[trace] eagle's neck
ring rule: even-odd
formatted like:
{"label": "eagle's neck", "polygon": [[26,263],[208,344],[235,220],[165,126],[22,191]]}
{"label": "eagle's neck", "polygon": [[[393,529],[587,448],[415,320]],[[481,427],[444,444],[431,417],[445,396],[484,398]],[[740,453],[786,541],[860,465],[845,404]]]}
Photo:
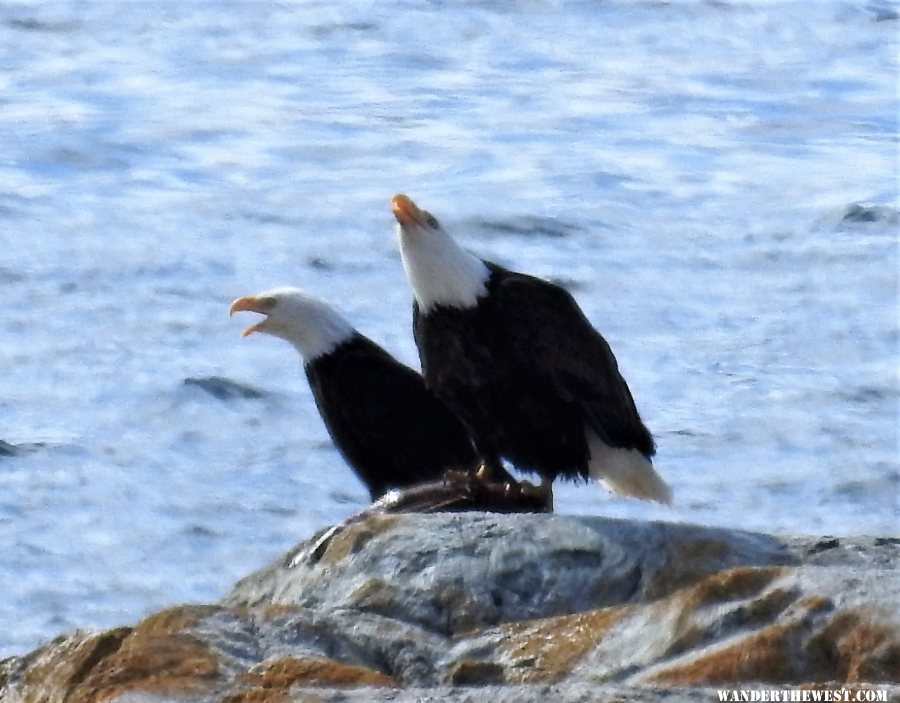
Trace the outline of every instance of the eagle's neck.
{"label": "eagle's neck", "polygon": [[296,324],[286,325],[275,333],[292,344],[299,352],[306,364],[334,351],[338,346],[352,338],[356,332],[350,323],[335,311],[325,306],[321,306],[304,311],[303,319]]}
{"label": "eagle's neck", "polygon": [[402,262],[420,310],[425,313],[437,305],[459,308],[472,308],[486,293],[490,271],[484,261],[463,249],[442,229],[425,232],[407,232],[398,227]]}

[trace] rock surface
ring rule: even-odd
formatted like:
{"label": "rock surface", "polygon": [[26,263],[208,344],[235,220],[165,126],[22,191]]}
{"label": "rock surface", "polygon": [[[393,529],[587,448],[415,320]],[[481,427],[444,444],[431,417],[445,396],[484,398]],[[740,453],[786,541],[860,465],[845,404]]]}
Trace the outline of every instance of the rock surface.
{"label": "rock surface", "polygon": [[714,689],[799,687],[874,688],[900,694],[900,577],[896,569],[900,538],[781,539],[766,535],[694,526],[540,514],[437,513],[422,515],[374,515],[300,544],[282,559],[241,580],[219,604],[178,606],[152,615],[134,626],[99,632],[77,632],[60,637],[29,654],[0,662],[0,700],[55,703],[164,701],[250,703],[301,701],[667,701],[718,700]]}
{"label": "rock surface", "polygon": [[13,444],[0,439],[0,458],[7,457],[15,457],[27,455],[37,451],[44,447],[44,443],[33,443]]}
{"label": "rock surface", "polygon": [[218,400],[227,401],[238,399],[261,399],[267,397],[267,391],[220,376],[209,376],[207,377],[189,377],[184,379],[183,383],[185,387],[192,387],[201,389]]}

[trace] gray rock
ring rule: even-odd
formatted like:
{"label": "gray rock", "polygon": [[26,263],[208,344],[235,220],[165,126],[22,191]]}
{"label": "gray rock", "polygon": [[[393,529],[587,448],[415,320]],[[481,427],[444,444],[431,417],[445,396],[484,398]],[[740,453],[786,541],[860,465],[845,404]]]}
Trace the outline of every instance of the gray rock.
{"label": "gray rock", "polygon": [[900,691],[900,573],[896,568],[900,547],[898,538],[777,538],[767,535],[695,526],[541,514],[433,513],[365,516],[298,545],[281,559],[240,581],[218,605],[178,606],[152,615],[131,628],[69,634],[27,655],[0,662],[0,701],[155,703],[164,700],[184,703],[298,701],[448,701],[455,703],[482,701],[663,701],[714,700],[716,688],[781,688],[806,684],[836,688],[876,686],[893,694]]}
{"label": "gray rock", "polygon": [[227,401],[238,399],[258,399],[265,398],[268,394],[261,389],[220,376],[211,376],[207,377],[186,377],[183,382],[184,386],[199,388],[218,400]]}
{"label": "gray rock", "polygon": [[349,609],[378,613],[446,636],[486,625],[572,613],[610,605],[658,597],[704,575],[737,565],[789,564],[797,559],[779,540],[763,535],[685,525],[642,523],[602,518],[467,513],[451,514],[380,516],[349,526],[333,538],[320,559],[295,563],[280,561],[240,581],[222,603],[228,606],[256,606],[266,603],[288,604],[319,610]]}
{"label": "gray rock", "polygon": [[45,447],[44,443],[29,443],[13,444],[0,439],[0,458],[5,457],[18,457],[33,453]]}

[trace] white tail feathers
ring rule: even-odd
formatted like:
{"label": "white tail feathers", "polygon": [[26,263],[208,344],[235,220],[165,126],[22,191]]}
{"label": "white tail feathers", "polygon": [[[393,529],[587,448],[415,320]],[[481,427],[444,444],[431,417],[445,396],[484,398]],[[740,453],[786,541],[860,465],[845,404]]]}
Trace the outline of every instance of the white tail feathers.
{"label": "white tail feathers", "polygon": [[589,471],[592,478],[602,482],[614,493],[667,504],[672,504],[673,495],[672,490],[656,471],[650,461],[637,450],[631,449],[614,448],[606,445],[593,431],[587,430],[587,437],[590,454]]}

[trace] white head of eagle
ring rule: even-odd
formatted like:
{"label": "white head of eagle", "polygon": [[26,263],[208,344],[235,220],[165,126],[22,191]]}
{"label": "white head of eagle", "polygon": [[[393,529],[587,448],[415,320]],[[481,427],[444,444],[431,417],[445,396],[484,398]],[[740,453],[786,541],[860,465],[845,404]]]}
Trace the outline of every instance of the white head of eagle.
{"label": "white head of eagle", "polygon": [[305,361],[309,362],[332,351],[340,344],[353,336],[355,331],[352,325],[327,303],[297,288],[282,287],[255,295],[238,298],[231,305],[230,314],[240,311],[249,311],[266,315],[263,319],[245,329],[241,336],[247,336],[256,332],[262,332],[284,339],[292,344],[300,353]]}
{"label": "white head of eagle", "polygon": [[402,261],[419,307],[424,313],[436,305],[463,308],[473,307],[486,293],[486,283],[489,277],[489,270],[482,260],[461,248],[432,214],[417,207],[410,198],[399,193],[392,200],[392,210],[398,222],[398,232]]}

